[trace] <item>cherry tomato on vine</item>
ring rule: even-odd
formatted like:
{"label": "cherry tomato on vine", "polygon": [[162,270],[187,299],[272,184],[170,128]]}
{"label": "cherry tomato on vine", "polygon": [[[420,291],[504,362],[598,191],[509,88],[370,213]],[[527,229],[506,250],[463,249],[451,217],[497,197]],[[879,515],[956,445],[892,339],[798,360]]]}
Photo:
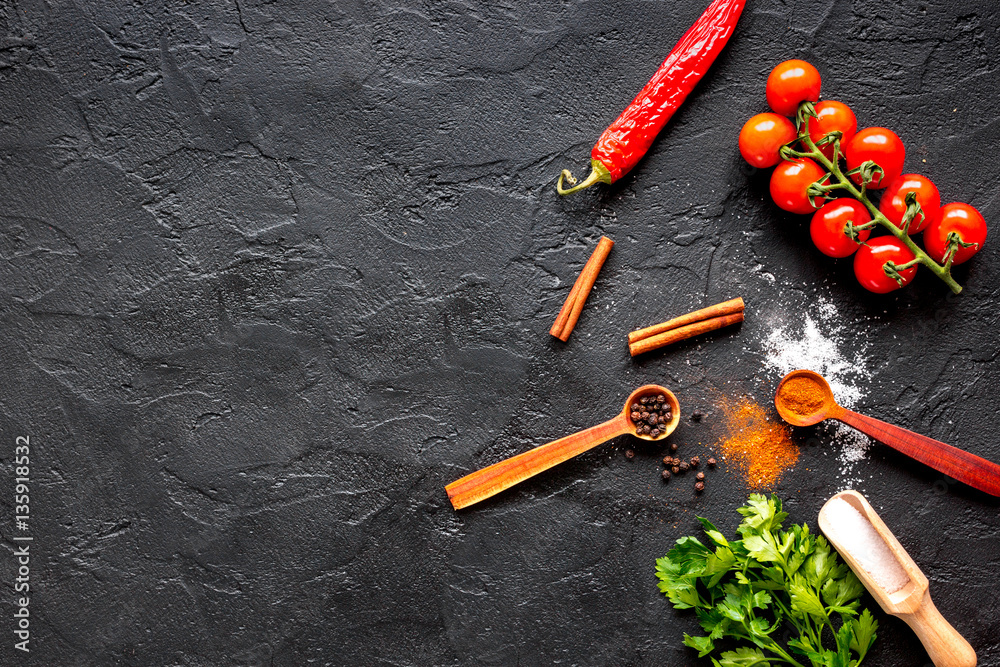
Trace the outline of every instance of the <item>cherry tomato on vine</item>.
{"label": "cherry tomato on vine", "polygon": [[[815,143],[831,132],[836,131],[842,132],[841,145],[841,155],[844,147],[855,136],[857,129],[857,121],[854,113],[848,106],[840,102],[831,100],[825,100],[815,104],[816,117],[810,117],[808,121],[809,138]],[[833,158],[833,144],[827,144],[819,148],[829,160]]]}
{"label": "cherry tomato on vine", "polygon": [[[864,205],[852,198],[841,198],[829,202],[814,213],[810,226],[810,235],[817,248],[827,256],[838,258],[848,257],[859,248],[859,243],[851,239],[844,231],[848,222],[858,227],[871,221],[871,217]],[[870,228],[857,232],[859,240],[863,242],[869,238]]]}
{"label": "cherry tomato on vine", "polygon": [[821,86],[821,78],[817,69],[807,61],[792,59],[778,64],[772,71],[768,77],[766,85],[766,98],[769,105],[774,112],[786,116],[794,116],[800,103],[807,100],[814,102],[818,100]]}
{"label": "cherry tomato on vine", "polygon": [[952,263],[956,265],[967,261],[982,247],[987,235],[987,224],[979,211],[970,205],[963,203],[950,203],[941,207],[938,219],[932,222],[924,233],[924,242],[928,255],[937,262],[943,263],[949,247],[948,234],[955,231],[962,242],[976,244],[968,247],[959,246],[956,250]]}
{"label": "cherry tomato on vine", "polygon": [[882,236],[868,241],[855,255],[854,272],[860,284],[871,292],[882,294],[896,290],[911,282],[917,271],[916,265],[899,272],[902,281],[902,285],[885,273],[884,264],[890,261],[899,266],[913,260],[915,256],[902,242],[893,236]]}
{"label": "cherry tomato on vine", "polygon": [[897,227],[902,228],[902,221],[907,207],[905,199],[908,192],[913,192],[922,210],[922,215],[918,214],[910,224],[908,234],[914,234],[920,232],[937,219],[941,205],[941,198],[937,188],[930,179],[918,174],[904,174],[889,182],[883,194],[879,204],[879,209],[887,219],[894,223]]}
{"label": "cherry tomato on vine", "polygon": [[[850,142],[843,146],[848,169],[856,168],[871,159],[883,169],[883,173],[875,175],[868,188],[877,189],[884,187],[901,174],[905,157],[905,149],[899,137],[893,131],[880,127],[870,127],[857,132]],[[860,175],[856,174],[851,177],[856,183],[861,184]]]}
{"label": "cherry tomato on vine", "polygon": [[793,124],[788,118],[772,113],[762,113],[751,117],[744,125],[740,132],[738,141],[740,153],[748,163],[755,167],[764,168],[773,166],[781,160],[778,150],[783,145],[796,139],[797,135]]}
{"label": "cherry tomato on vine", "polygon": [[784,160],[775,168],[770,180],[770,193],[775,203],[781,208],[792,213],[805,214],[811,213],[816,209],[807,195],[808,186],[829,174],[815,162],[807,158],[799,158],[791,161]]}

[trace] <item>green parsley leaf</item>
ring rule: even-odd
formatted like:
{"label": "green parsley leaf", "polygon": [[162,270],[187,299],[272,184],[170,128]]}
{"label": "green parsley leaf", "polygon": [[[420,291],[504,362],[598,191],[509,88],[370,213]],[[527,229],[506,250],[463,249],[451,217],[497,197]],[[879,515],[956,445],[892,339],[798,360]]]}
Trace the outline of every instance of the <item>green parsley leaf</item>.
{"label": "green parsley leaf", "polygon": [[850,625],[852,633],[852,638],[850,644],[850,649],[858,653],[857,663],[861,662],[874,642],[877,636],[876,632],[878,624],[868,609],[865,609],[858,618],[850,619]]}
{"label": "green parsley leaf", "polygon": [[708,519],[701,517],[696,517],[703,527],[706,534],[717,546],[728,547],[729,543],[723,535]]}
{"label": "green parsley leaf", "polygon": [[796,612],[802,615],[810,615],[822,619],[825,617],[825,609],[818,595],[802,579],[797,577],[788,587],[788,591],[790,595],[793,615]]}
{"label": "green parsley leaf", "polygon": [[766,658],[763,652],[758,648],[743,647],[733,651],[728,651],[721,654],[721,660],[717,663],[723,667],[769,667],[771,664]]}
{"label": "green parsley leaf", "polygon": [[[739,511],[743,518],[737,529],[740,539],[728,540],[709,519],[699,518],[709,545],[692,536],[680,538],[668,554],[655,562],[659,588],[677,609],[694,608],[706,637],[684,636],[684,644],[697,650],[700,657],[709,657],[715,667],[763,667],[774,664],[796,667],[858,667],[875,640],[877,624],[869,610],[860,608],[863,586],[822,535],[813,535],[806,523],[782,528],[787,516],[778,497],[753,494]],[[716,641],[727,638],[737,640],[737,648],[716,655]],[[785,629],[776,637],[772,637],[778,627]],[[821,644],[832,639],[836,647]],[[791,638],[783,631],[792,628]]]}
{"label": "green parsley leaf", "polygon": [[693,637],[685,633],[683,641],[684,644],[699,651],[699,658],[704,657],[714,650],[714,645],[712,639],[709,637]]}

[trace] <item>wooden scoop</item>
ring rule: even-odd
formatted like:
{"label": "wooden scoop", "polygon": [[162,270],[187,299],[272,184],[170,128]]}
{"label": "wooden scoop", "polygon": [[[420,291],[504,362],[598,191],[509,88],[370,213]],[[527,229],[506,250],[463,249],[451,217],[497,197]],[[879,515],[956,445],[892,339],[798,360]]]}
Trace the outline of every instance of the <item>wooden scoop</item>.
{"label": "wooden scoop", "polygon": [[846,423],[875,439],[965,484],[994,496],[1000,496],[1000,465],[939,441],[852,411],[837,404],[829,384],[821,375],[809,370],[796,370],[786,375],[777,386],[775,405],[781,417],[794,426],[809,426],[830,418]]}
{"label": "wooden scoop", "polygon": [[[926,577],[864,497],[856,491],[848,490],[834,495],[819,512],[818,520],[819,526],[830,542],[855,573],[866,588],[887,614],[896,616],[908,624],[917,635],[936,667],[975,667],[977,660],[975,652],[971,646],[938,611],[930,596]],[[893,593],[888,593],[872,578],[851,552],[831,536],[835,535],[827,509],[831,502],[837,499],[847,502],[869,520],[875,530],[883,540],[909,578],[909,582]]]}
{"label": "wooden scoop", "polygon": [[644,385],[630,394],[622,412],[609,421],[538,447],[477,471],[455,481],[445,487],[453,507],[458,510],[490,497],[535,475],[613,438],[628,433],[635,434],[636,428],[630,417],[630,406],[645,396],[663,394],[671,408],[671,421],[661,426],[661,433],[655,438],[647,434],[635,436],[648,441],[657,441],[665,438],[676,429],[680,418],[679,402],[673,393],[660,385]]}

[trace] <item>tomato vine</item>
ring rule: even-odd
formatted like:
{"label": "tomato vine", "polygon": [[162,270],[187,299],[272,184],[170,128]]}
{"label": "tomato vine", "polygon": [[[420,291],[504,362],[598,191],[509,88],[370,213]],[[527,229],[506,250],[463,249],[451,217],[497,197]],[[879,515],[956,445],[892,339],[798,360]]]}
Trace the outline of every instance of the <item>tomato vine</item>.
{"label": "tomato vine", "polygon": [[[924,217],[920,205],[912,192],[906,195],[906,211],[899,227],[891,222],[867,196],[868,185],[880,181],[884,173],[881,167],[870,159],[852,170],[844,171],[840,166],[842,133],[838,131],[829,132],[814,143],[809,131],[809,119],[817,116],[813,101],[804,101],[799,106],[795,119],[796,139],[806,150],[797,150],[792,147],[794,141],[781,147],[779,153],[782,158],[790,161],[799,158],[808,158],[820,164],[828,173],[808,186],[807,195],[818,209],[817,200],[834,199],[837,191],[844,191],[865,206],[871,215],[871,220],[861,225],[855,225],[849,221],[845,226],[844,234],[857,241],[859,233],[879,225],[893,235],[913,253],[915,259],[899,264],[889,261],[884,264],[883,271],[901,285],[905,282],[899,273],[918,265],[925,266],[946,284],[956,295],[963,289],[951,276],[951,267],[958,248],[974,245],[964,242],[956,236],[952,238],[947,253],[940,264],[933,259],[911,239],[909,232],[912,222],[919,216]],[[821,148],[832,145],[832,151],[829,157]],[[860,185],[856,185],[850,176],[859,177]]]}

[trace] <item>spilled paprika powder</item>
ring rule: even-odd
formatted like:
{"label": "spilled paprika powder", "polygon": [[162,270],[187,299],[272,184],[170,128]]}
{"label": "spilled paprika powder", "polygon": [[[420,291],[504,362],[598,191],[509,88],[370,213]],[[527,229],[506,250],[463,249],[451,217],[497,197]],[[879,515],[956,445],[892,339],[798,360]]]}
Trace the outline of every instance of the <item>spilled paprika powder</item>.
{"label": "spilled paprika powder", "polygon": [[725,398],[719,402],[725,428],[729,434],[720,441],[718,446],[730,467],[740,474],[749,489],[760,490],[773,488],[787,470],[797,463],[799,456],[799,449],[791,440],[790,428],[771,419],[763,407],[744,397],[737,399]]}

